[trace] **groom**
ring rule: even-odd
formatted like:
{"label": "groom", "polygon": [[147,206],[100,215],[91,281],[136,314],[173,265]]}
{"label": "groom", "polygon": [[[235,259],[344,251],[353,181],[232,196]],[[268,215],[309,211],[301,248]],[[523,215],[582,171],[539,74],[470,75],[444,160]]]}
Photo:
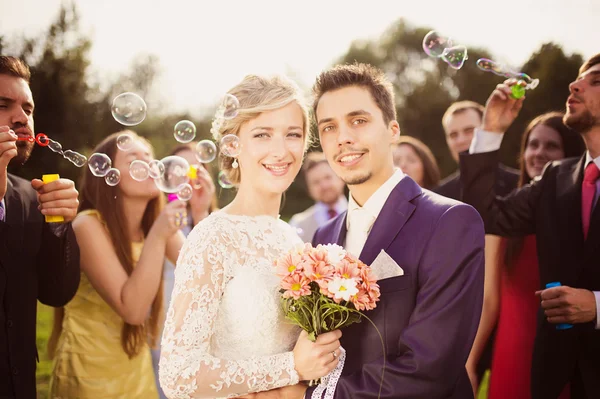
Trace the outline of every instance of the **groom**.
{"label": "groom", "polygon": [[[385,341],[386,361],[381,398],[452,398],[461,399],[474,397],[465,366],[478,326],[482,307],[484,272],[484,232],[481,218],[472,207],[446,198],[420,188],[414,181],[393,165],[391,146],[401,133],[396,118],[393,88],[382,71],[364,64],[338,66],[320,74],[313,88],[315,98],[313,106],[322,148],[332,168],[348,185],[350,194],[348,210],[317,231],[312,245],[334,243],[342,245],[377,272],[377,266],[383,262],[391,263],[398,268],[393,277],[379,280],[381,298],[375,310],[366,313],[377,326]],[[341,344],[347,351],[347,358],[335,392],[335,398],[378,398],[383,361],[382,345],[379,336],[370,323],[364,321],[344,329]],[[305,397],[311,399],[314,388],[308,388]]]}

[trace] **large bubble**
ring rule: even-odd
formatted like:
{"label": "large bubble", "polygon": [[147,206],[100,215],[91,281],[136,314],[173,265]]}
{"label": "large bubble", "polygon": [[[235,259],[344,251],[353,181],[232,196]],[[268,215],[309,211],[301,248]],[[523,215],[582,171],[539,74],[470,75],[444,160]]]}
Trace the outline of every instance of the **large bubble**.
{"label": "large bubble", "polygon": [[164,172],[162,176],[154,179],[156,185],[162,192],[169,193],[176,193],[180,186],[189,182],[189,174],[190,166],[186,159],[179,156],[169,156],[162,159],[161,162],[164,167]]}

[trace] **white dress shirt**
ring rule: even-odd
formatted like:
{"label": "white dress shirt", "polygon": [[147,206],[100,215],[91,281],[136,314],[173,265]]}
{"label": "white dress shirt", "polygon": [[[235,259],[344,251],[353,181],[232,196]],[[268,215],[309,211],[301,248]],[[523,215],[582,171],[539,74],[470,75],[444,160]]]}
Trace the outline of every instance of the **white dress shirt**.
{"label": "white dress shirt", "polygon": [[357,204],[350,193],[349,195],[348,214],[346,222],[347,232],[345,246],[346,250],[357,257],[359,257],[372,227],[392,191],[405,175],[399,168],[395,168],[393,175],[375,191],[362,207]]}
{"label": "white dress shirt", "polygon": [[4,200],[4,199],[3,197],[0,201],[0,203],[1,203],[4,210],[4,214],[3,216],[5,217],[1,218],[0,219],[1,220],[6,220],[6,204]]}
{"label": "white dress shirt", "polygon": [[[475,129],[475,133],[469,151],[470,154],[475,154],[479,153],[497,151],[500,147],[504,134],[490,132],[480,129]],[[600,329],[600,291],[593,291],[596,301],[596,329]],[[587,167],[593,161],[600,170],[600,157],[592,159],[588,150],[586,156],[585,167]],[[600,179],[596,181],[596,191],[593,204],[597,203],[600,192]]]}

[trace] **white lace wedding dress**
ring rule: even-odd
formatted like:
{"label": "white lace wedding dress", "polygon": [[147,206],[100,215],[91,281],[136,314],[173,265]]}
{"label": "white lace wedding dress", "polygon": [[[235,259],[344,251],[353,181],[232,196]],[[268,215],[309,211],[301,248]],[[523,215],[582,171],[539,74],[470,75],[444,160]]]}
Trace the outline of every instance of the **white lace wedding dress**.
{"label": "white lace wedding dress", "polygon": [[248,393],[268,390],[298,383],[299,378],[294,368],[292,350],[300,331],[285,320],[280,305],[279,280],[275,273],[274,260],[301,241],[293,228],[283,221],[267,216],[252,217],[230,215],[219,210],[200,222],[189,235],[181,251],[175,271],[175,284],[165,324],[159,370],[161,387],[169,398],[222,398],[239,396]]}

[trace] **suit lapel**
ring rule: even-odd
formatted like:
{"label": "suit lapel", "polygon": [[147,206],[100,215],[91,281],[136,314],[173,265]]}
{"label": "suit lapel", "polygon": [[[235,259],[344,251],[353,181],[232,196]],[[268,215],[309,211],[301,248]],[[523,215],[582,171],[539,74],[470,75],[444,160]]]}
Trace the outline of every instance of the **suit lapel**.
{"label": "suit lapel", "polygon": [[369,266],[373,262],[381,250],[386,250],[396,237],[414,211],[416,206],[409,201],[422,194],[422,189],[409,177],[405,176],[396,186],[389,196],[375,222],[364,246],[359,259]]}
{"label": "suit lapel", "polygon": [[[557,175],[557,205],[560,229],[561,240],[565,245],[565,247],[572,248],[574,253],[582,254],[584,250],[583,228],[582,221],[581,191],[583,176],[583,167],[585,156],[579,161],[573,164],[571,168],[565,170]],[[583,265],[579,262],[575,262],[568,268],[562,268],[558,271],[561,275],[568,271],[570,277],[578,276]]]}
{"label": "suit lapel", "polygon": [[338,217],[336,219],[334,222],[333,233],[333,239],[329,242],[334,242],[338,245],[343,247],[344,246],[347,233],[346,225],[347,223],[347,211],[346,211]]}
{"label": "suit lapel", "polygon": [[24,213],[21,196],[18,191],[14,186],[9,175],[7,182],[7,191],[5,197],[6,210],[5,223],[0,222],[0,229],[3,248],[0,252],[0,262],[4,265],[8,265],[13,257],[12,253],[14,248],[23,248],[22,243],[23,237],[24,217]]}

